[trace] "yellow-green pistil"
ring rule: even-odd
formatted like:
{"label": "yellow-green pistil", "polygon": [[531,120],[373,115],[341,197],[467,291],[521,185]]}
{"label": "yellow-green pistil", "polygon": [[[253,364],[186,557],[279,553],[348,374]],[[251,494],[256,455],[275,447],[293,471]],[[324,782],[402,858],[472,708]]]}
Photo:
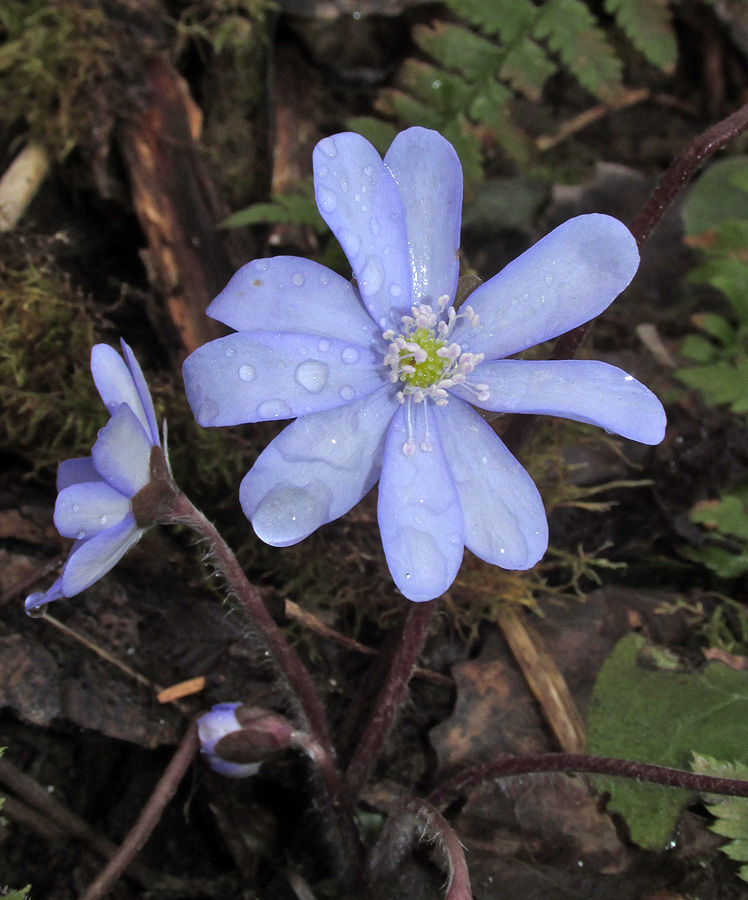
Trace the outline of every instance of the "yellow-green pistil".
{"label": "yellow-green pistil", "polygon": [[409,341],[416,343],[426,353],[426,359],[420,362],[416,362],[412,351],[405,349],[400,352],[400,364],[414,367],[414,372],[404,372],[401,377],[406,383],[419,388],[425,388],[440,381],[445,367],[445,360],[437,355],[437,351],[445,346],[445,342],[436,338],[431,330],[422,326],[409,336]]}

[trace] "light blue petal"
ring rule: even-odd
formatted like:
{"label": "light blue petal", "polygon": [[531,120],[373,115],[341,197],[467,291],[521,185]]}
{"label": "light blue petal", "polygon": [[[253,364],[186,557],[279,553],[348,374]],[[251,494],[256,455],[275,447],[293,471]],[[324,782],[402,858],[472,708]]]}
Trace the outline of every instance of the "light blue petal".
{"label": "light blue petal", "polygon": [[[150,392],[141,368],[131,349],[122,338],[121,343],[126,363],[130,371],[140,402],[140,406],[143,412],[145,419],[146,432],[151,439],[154,446],[160,446],[160,439],[154,406]],[[140,411],[131,407],[136,414],[140,419]]]}
{"label": "light blue petal", "polygon": [[456,486],[465,522],[465,545],[479,558],[507,569],[529,569],[541,559],[548,546],[548,525],[541,497],[531,478],[485,421],[465,403],[454,397],[445,407],[435,409],[442,443]]}
{"label": "light blue petal", "polygon": [[340,243],[351,265],[363,300],[381,330],[398,325],[403,314],[410,312],[412,279],[403,204],[396,182],[372,145],[360,135],[353,133],[341,133],[318,142],[313,154],[315,195],[320,212]]}
{"label": "light blue petal", "polygon": [[55,507],[54,524],[61,535],[81,540],[92,537],[121,522],[131,511],[129,499],[101,480],[93,483],[74,484],[62,490],[58,495]]}
{"label": "light blue petal", "polygon": [[126,403],[140,422],[146,434],[150,434],[150,424],[131,371],[117,351],[111,346],[104,344],[97,344],[91,350],[91,371],[98,391],[110,414],[114,415],[121,404]]}
{"label": "light blue petal", "polygon": [[35,592],[27,596],[24,606],[25,611],[29,613],[38,608],[50,602],[60,599],[65,596],[62,589],[62,577],[59,577],[46,592]]}
{"label": "light blue petal", "polygon": [[599,361],[575,360],[543,361],[501,360],[480,364],[467,382],[478,381],[488,385],[490,396],[487,401],[480,401],[462,387],[454,387],[452,391],[480,408],[504,412],[531,413],[563,417],[599,426],[610,432],[647,444],[658,445],[665,435],[666,417],[662,404],[650,390],[621,369]]}
{"label": "light blue petal", "polygon": [[242,482],[240,496],[243,509],[259,538],[272,546],[288,546],[299,542],[320,526],[345,514],[369,491],[379,477],[387,427],[398,405],[393,396],[393,389],[383,388],[361,400],[341,407],[297,419],[275,438],[263,452]]}
{"label": "light blue petal", "polygon": [[413,302],[434,304],[437,299],[445,295],[454,300],[459,270],[460,229],[462,206],[462,171],[459,159],[452,145],[436,132],[419,127],[413,127],[397,135],[384,158],[384,163],[392,173],[398,185],[403,202],[413,278]]}
{"label": "light blue petal", "polygon": [[58,465],[56,488],[58,492],[73,484],[101,481],[103,480],[94,467],[92,457],[68,459]]}
{"label": "light blue petal", "polygon": [[[463,554],[464,523],[456,488],[445,457],[433,417],[433,404],[428,404],[429,425],[428,434],[425,421],[427,403],[406,403],[397,410],[386,439],[378,502],[378,520],[387,563],[395,583],[406,598],[418,602],[431,600],[443,594],[453,582],[459,569]],[[412,455],[405,455],[404,445],[412,438],[416,446]],[[428,440],[433,448],[427,452],[420,445]]]}
{"label": "light blue petal", "polygon": [[99,433],[98,439],[92,450],[94,466],[107,483],[126,497],[133,497],[150,479],[150,465],[151,443],[140,421],[126,404],[121,404],[109,422]]}
{"label": "light blue petal", "polygon": [[322,265],[302,258],[280,256],[250,262],[238,271],[207,309],[207,314],[238,331],[255,331],[260,330],[312,334],[317,336],[351,341],[366,346],[381,337],[382,330],[372,319],[362,302],[358,292],[344,278]]}
{"label": "light blue petal", "polygon": [[473,292],[467,302],[479,316],[479,325],[473,329],[464,318],[459,320],[450,338],[471,352],[485,354],[486,359],[502,358],[558,336],[590,320],[601,313],[629,284],[638,268],[639,256],[635,239],[621,222],[607,215],[591,214],[574,218],[561,225]]}
{"label": "light blue petal", "polygon": [[111,570],[124,555],[142,536],[144,530],[137,527],[131,515],[119,524],[102,532],[89,540],[82,541],[74,549],[65,566],[62,577],[62,587],[65,597],[72,597],[89,587]]}
{"label": "light blue petal", "polygon": [[367,395],[388,381],[383,371],[384,345],[372,350],[352,343],[309,335],[258,331],[239,333],[208,343],[191,354],[184,363],[183,372],[188,400],[198,423],[203,426],[222,426],[276,419],[287,419],[336,407]]}

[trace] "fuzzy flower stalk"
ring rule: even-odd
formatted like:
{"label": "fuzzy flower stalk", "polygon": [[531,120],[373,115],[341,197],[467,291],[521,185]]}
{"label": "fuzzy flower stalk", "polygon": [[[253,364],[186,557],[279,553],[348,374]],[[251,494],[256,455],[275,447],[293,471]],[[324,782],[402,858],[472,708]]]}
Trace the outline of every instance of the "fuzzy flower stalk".
{"label": "fuzzy flower stalk", "polygon": [[55,508],[54,523],[61,535],[76,539],[61,575],[46,592],[35,592],[26,599],[25,606],[27,613],[54,600],[79,594],[108,573],[154,522],[138,514],[136,497],[151,483],[153,463],[169,477],[166,456],[162,449],[152,400],[141,369],[129,346],[121,341],[124,358],[107,344],[94,345],[91,355],[91,370],[96,387],[112,419],[101,429],[90,457],[67,460],[58,466],[57,481],[58,495]]}
{"label": "fuzzy flower stalk", "polygon": [[294,257],[259,259],[241,268],[207,312],[237,332],[197,349],[183,365],[187,395],[199,425],[211,427],[278,419],[294,419],[259,457],[241,484],[240,502],[257,535],[272,546],[289,546],[351,509],[379,480],[378,519],[386,561],[398,589],[412,601],[428,601],[445,593],[457,575],[465,546],[486,562],[510,569],[529,569],[547,550],[548,528],[542,501],[533,481],[474,407],[500,413],[541,413],[591,423],[641,443],[658,444],[665,432],[663,406],[647,388],[619,369],[598,361],[526,361],[509,357],[562,334],[599,315],[631,281],[640,262],[636,242],[623,223],[604,215],[584,215],[560,226],[470,295],[469,304],[456,308],[462,193],[462,169],[453,147],[436,132],[414,127],[397,136],[383,160],[365,138],[348,132],[321,140],[313,153],[314,181],[318,209],[345,251],[355,279],[352,283],[316,262]]}

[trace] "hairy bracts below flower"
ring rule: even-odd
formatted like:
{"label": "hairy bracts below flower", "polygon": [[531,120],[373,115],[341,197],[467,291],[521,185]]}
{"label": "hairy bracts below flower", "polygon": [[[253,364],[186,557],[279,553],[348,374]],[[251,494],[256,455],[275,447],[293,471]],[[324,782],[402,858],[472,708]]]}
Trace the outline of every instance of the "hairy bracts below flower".
{"label": "hairy bracts below flower", "polygon": [[151,479],[151,449],[161,444],[152,400],[141,369],[129,346],[122,340],[124,359],[110,346],[101,343],[92,348],[91,370],[98,391],[111,416],[110,421],[99,433],[90,458],[71,459],[60,464],[57,476],[58,494],[53,521],[61,535],[76,539],[61,575],[46,592],[33,593],[26,599],[25,608],[30,611],[54,600],[78,594],[110,571],[147,529],[137,524],[132,508],[132,499]]}
{"label": "hairy bracts below flower", "polygon": [[397,586],[412,601],[426,601],[441,595],[455,579],[466,546],[485,561],[510,569],[532,568],[547,549],[548,531],[542,500],[529,476],[474,407],[500,412],[543,413],[588,422],[637,441],[656,445],[664,436],[665,413],[658,399],[635,379],[615,367],[596,361],[526,361],[506,358],[576,327],[601,313],[634,277],[639,260],[636,242],[623,223],[604,215],[584,215],[560,226],[470,295],[469,304],[455,309],[463,173],[453,147],[435,132],[413,127],[397,136],[383,160],[359,134],[343,133],[320,141],[313,156],[317,205],[351,263],[355,285],[319,264],[296,257],[261,258],[242,267],[208,309],[209,314],[238,332],[200,347],[184,363],[188,399],[201,426],[218,426],[296,417],[259,457],[241,484],[241,504],[259,537],[273,546],[289,546],[352,508],[379,479],[378,518],[387,563]]}

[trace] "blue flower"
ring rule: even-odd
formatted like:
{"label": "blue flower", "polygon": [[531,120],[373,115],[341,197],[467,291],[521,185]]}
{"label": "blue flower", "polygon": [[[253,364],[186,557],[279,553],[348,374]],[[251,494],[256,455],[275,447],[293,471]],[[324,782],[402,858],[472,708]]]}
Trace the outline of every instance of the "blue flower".
{"label": "blue flower", "polygon": [[378,518],[386,559],[396,585],[412,601],[426,601],[441,595],[456,577],[465,547],[487,562],[511,569],[530,569],[547,549],[548,529],[541,497],[531,479],[474,407],[497,412],[542,413],[588,422],[637,441],[656,445],[664,435],[665,413],[655,395],[623,371],[597,361],[526,361],[506,358],[572,329],[600,314],[632,280],[640,261],[635,240],[622,223],[605,215],[584,215],[564,223],[471,294],[468,305],[455,309],[463,176],[454,148],[435,132],[413,127],[397,136],[383,160],[359,134],[345,133],[321,140],[313,154],[317,206],[348,256],[356,285],[314,262],[291,256],[257,260],[241,268],[207,312],[238,332],[200,347],[184,363],[187,396],[200,425],[217,426],[297,417],[261,454],[241,484],[241,503],[259,538],[274,546],[289,546],[352,508],[379,479]]}
{"label": "blue flower", "polygon": [[91,370],[98,391],[112,418],[99,433],[90,458],[71,459],[60,464],[57,476],[58,494],[53,521],[61,535],[76,539],[61,575],[47,592],[30,594],[25,603],[26,612],[62,597],[71,597],[83,591],[108,572],[140,538],[146,529],[136,523],[131,500],[151,479],[151,449],[160,445],[157,423],[152,400],[142,372],[129,346],[122,340],[124,359],[110,346],[101,344],[92,347]]}

